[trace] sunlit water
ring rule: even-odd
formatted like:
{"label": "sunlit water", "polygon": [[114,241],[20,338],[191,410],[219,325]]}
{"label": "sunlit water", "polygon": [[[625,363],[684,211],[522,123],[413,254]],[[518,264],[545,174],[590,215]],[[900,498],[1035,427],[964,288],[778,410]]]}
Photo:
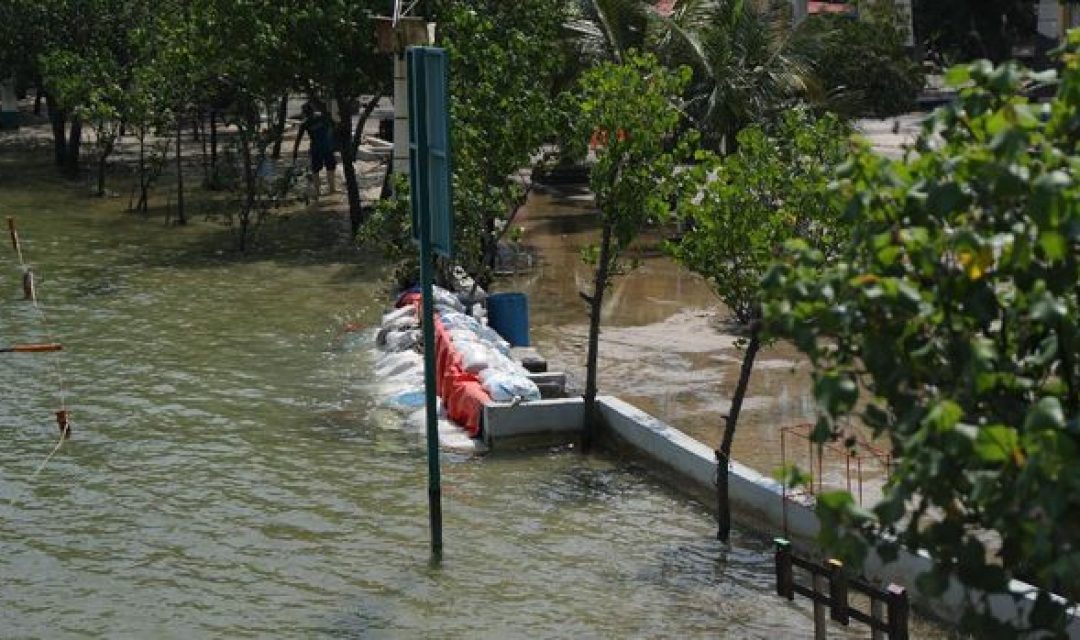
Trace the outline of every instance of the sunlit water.
{"label": "sunlit water", "polygon": [[[771,552],[765,539],[737,531],[730,550],[713,541],[713,517],[627,463],[560,450],[469,458],[444,454],[446,558],[440,567],[429,564],[424,448],[370,392],[372,359],[364,337],[339,335],[345,321],[371,325],[383,310],[378,269],[340,244],[339,215],[304,216],[266,228],[262,253],[239,259],[215,225],[198,220],[189,228],[164,228],[159,220],[121,214],[122,203],[90,200],[62,184],[26,186],[12,176],[0,161],[0,213],[17,215],[50,325],[48,331],[21,296],[17,264],[7,244],[0,246],[0,338],[5,344],[57,338],[67,346],[63,355],[0,355],[0,638],[200,638],[427,637],[440,638],[809,637],[810,609],[774,597]],[[74,420],[74,436],[41,468],[57,439],[52,414],[59,406],[57,370]]]}
{"label": "sunlit water", "polygon": [[[710,446],[719,446],[724,414],[728,412],[743,356],[727,312],[706,280],[673,263],[661,250],[662,233],[650,229],[632,253],[639,265],[614,280],[604,304],[598,375],[600,391],[621,397]],[[587,309],[578,292],[592,290],[592,268],[581,260],[581,249],[598,240],[599,232],[590,194],[579,189],[562,187],[534,197],[516,223],[525,229],[524,241],[536,251],[535,267],[497,284],[502,289],[516,288],[529,293],[533,343],[550,358],[553,367],[568,371],[582,385],[587,344]],[[752,373],[733,447],[734,458],[769,476],[785,463],[809,466],[809,441],[789,433],[782,448],[782,430],[815,421],[815,407],[807,362],[789,343],[768,344],[759,354]],[[860,471],[853,462],[849,474],[844,454],[827,451],[822,469],[826,488],[849,488],[857,494],[861,474],[866,502],[877,500],[884,475],[882,464],[867,450],[859,452],[866,457]]]}

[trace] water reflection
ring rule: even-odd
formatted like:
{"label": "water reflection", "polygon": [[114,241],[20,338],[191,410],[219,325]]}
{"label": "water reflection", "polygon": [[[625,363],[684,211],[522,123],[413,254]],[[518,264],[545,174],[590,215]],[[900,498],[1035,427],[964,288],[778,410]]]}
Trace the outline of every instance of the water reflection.
{"label": "water reflection", "polygon": [[[125,637],[142,638],[333,637],[548,638],[571,637],[796,637],[808,635],[809,609],[773,598],[768,543],[737,531],[732,550],[716,546],[710,514],[629,466],[561,451],[529,456],[443,457],[447,560],[437,571],[428,565],[424,449],[418,435],[405,432],[397,415],[378,407],[364,343],[339,339],[342,325],[376,323],[383,306],[379,269],[358,262],[348,245],[326,244],[344,220],[323,211],[271,224],[278,249],[240,259],[228,256],[226,236],[198,219],[185,229],[163,229],[158,220],[119,215],[113,201],[88,200],[64,184],[36,188],[0,182],[0,201],[18,212],[57,336],[63,338],[66,383],[76,423],[75,436],[38,476],[33,473],[54,443],[55,385],[46,359],[0,359],[0,603],[0,636],[23,638]],[[604,384],[612,389],[631,368],[637,327],[679,316],[670,305],[627,311],[643,286],[657,301],[707,301],[706,289],[684,274],[675,296],[664,285],[627,279],[623,302],[612,306],[612,334],[625,327],[627,345],[609,347]],[[549,305],[535,302],[539,342],[553,356],[574,360],[580,304],[564,295]],[[20,303],[16,268],[0,251],[0,329],[4,338],[39,339],[33,319]],[[684,398],[682,390],[730,350],[722,345],[683,353],[663,398]],[[535,281],[557,288],[556,266],[547,263]],[[667,373],[658,368],[630,385],[649,398],[649,379]],[[689,315],[679,322],[701,334],[708,317]],[[708,400],[709,379],[687,397]]]}
{"label": "water reflection", "polygon": [[[674,263],[657,249],[663,237],[651,230],[632,251],[641,261],[640,267],[616,279],[605,301],[598,379],[601,392],[619,396],[712,447],[719,446],[723,415],[728,411],[743,355],[737,346],[738,329],[729,323],[728,313],[705,280]],[[534,194],[518,223],[526,229],[524,238],[539,258],[535,270],[498,282],[500,288],[529,293],[533,343],[547,356],[553,368],[564,370],[582,384],[587,343],[587,309],[577,292],[591,290],[591,268],[581,261],[581,249],[598,240],[597,220],[587,193],[579,190]],[[761,350],[755,365],[734,445],[734,458],[768,475],[781,465],[780,429],[814,420],[814,404],[807,365],[791,345],[780,342]],[[865,475],[869,497],[871,484],[879,488],[882,472],[869,468]],[[842,460],[831,461],[832,479],[844,484]]]}

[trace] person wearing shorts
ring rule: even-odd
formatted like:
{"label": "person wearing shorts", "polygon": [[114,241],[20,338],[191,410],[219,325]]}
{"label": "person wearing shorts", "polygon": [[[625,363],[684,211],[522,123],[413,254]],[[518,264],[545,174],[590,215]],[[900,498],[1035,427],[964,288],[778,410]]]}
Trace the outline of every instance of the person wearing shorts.
{"label": "person wearing shorts", "polygon": [[316,197],[319,193],[319,174],[325,167],[327,176],[328,193],[333,193],[335,189],[334,181],[336,167],[334,125],[332,118],[328,114],[321,112],[316,112],[311,104],[307,103],[302,108],[304,119],[298,132],[294,146],[293,155],[294,162],[302,139],[306,133],[310,140],[309,153],[311,176],[314,186]]}

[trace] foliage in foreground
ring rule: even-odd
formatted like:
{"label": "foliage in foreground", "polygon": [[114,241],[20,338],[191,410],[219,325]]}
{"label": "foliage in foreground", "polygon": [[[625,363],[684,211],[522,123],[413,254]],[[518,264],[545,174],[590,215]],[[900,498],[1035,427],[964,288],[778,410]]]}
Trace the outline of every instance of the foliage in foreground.
{"label": "foliage in foreground", "polygon": [[[1055,630],[1064,620],[1062,609],[1051,602],[1050,589],[1074,599],[1080,591],[1080,295],[1080,192],[1076,146],[1080,132],[1080,32],[1073,32],[1064,59],[1064,78],[1052,103],[1039,105],[1022,96],[1025,87],[1043,80],[1011,63],[995,68],[985,61],[950,73],[955,84],[971,81],[955,104],[934,113],[919,141],[919,152],[901,161],[887,161],[864,150],[844,166],[838,186],[854,236],[833,261],[804,242],[793,243],[794,259],[777,265],[765,280],[769,298],[765,319],[774,334],[791,338],[814,364],[814,389],[820,416],[813,436],[821,443],[841,433],[847,419],[858,418],[889,442],[898,463],[883,499],[870,513],[858,509],[847,492],[821,496],[824,542],[849,560],[859,561],[873,545],[886,559],[895,553],[895,543],[880,535],[897,536],[901,545],[929,550],[936,567],[917,584],[928,597],[942,594],[950,577],[987,593],[1005,592],[1009,578],[1032,580],[1040,589],[1028,626]],[[1002,637],[1015,632],[979,613],[983,602],[968,602],[967,625],[981,637]]]}

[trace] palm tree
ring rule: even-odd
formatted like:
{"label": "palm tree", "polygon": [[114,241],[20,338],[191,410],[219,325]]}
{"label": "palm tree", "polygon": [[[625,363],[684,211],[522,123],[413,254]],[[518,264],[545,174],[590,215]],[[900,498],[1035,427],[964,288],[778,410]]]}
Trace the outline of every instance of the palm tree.
{"label": "palm tree", "polygon": [[567,29],[573,34],[580,61],[585,64],[606,61],[621,62],[628,51],[632,49],[645,50],[652,11],[652,3],[642,0],[573,0],[571,4],[571,19],[566,22]]}
{"label": "palm tree", "polygon": [[826,99],[814,72],[813,55],[815,43],[804,35],[794,35],[790,3],[783,0],[573,0],[572,18],[566,25],[573,37],[574,59],[584,66],[600,60],[620,61],[629,49],[650,50],[669,66],[688,65],[694,70],[694,80],[682,106],[692,126],[700,130],[708,147],[732,152],[735,134],[749,124],[771,119],[775,114],[799,99],[820,103]]}
{"label": "palm tree", "polygon": [[687,97],[686,111],[709,145],[723,151],[731,152],[735,134],[749,124],[771,119],[778,112],[800,99],[819,104],[825,97],[814,71],[812,45],[805,37],[796,39],[792,28],[790,4],[781,0],[679,0],[671,16],[663,20],[665,32],[658,44],[668,51],[667,62],[688,64],[695,70],[695,79]]}

